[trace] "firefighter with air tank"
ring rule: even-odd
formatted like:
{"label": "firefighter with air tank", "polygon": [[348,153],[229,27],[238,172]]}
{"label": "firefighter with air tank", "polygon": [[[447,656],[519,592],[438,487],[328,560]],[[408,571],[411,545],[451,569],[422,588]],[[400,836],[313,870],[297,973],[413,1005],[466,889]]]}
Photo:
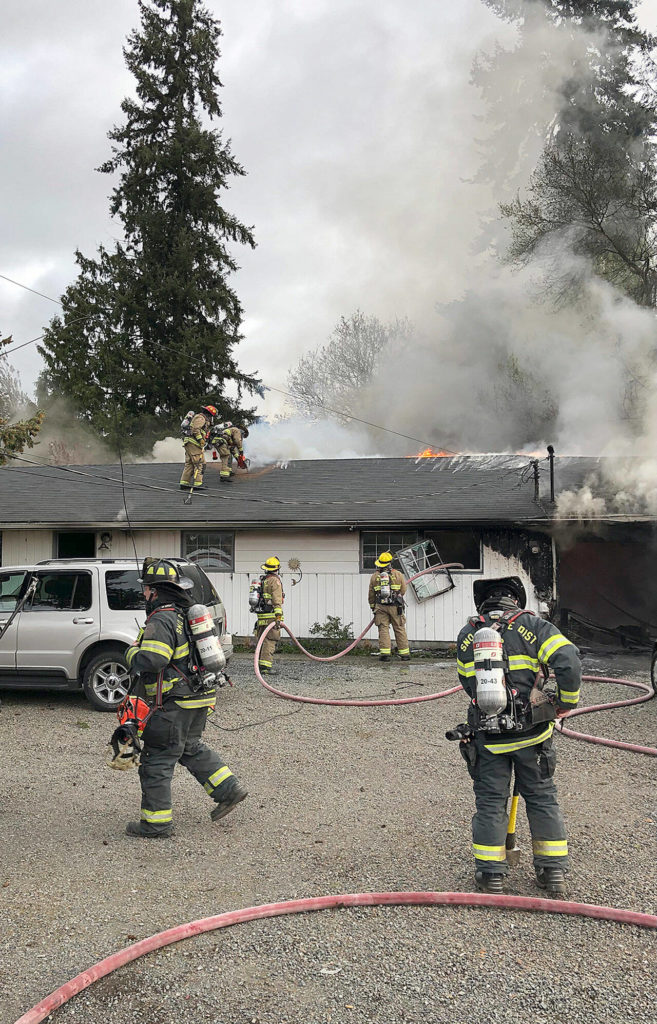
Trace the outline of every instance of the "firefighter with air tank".
{"label": "firefighter with air tank", "polygon": [[[534,868],[539,887],[551,893],[565,892],[565,876],[568,866],[568,849],[565,826],[553,778],[556,762],[553,737],[554,721],[576,707],[580,694],[581,668],[578,649],[552,624],[525,609],[526,592],[518,576],[474,581],[474,602],[478,614],[469,619],[457,638],[457,663],[459,680],[471,699],[466,723],[447,733],[447,739],[458,739],[473,782],[476,808],[472,823],[476,886],[486,893],[501,893],[508,870],[506,858],[507,806],[512,775],[525,804],[532,838]],[[551,699],[542,687],[549,671],[556,677],[556,694]]]}
{"label": "firefighter with air tank", "polygon": [[410,661],[410,651],[405,627],[406,621],[404,613],[404,597],[406,590],[406,582],[400,570],[392,568],[393,556],[391,552],[385,551],[375,561],[376,570],[371,576],[368,594],[368,602],[374,614],[374,622],[379,631],[379,660],[385,662],[390,661],[391,653],[390,626],[393,630],[399,656],[402,661]]}
{"label": "firefighter with air tank", "polygon": [[[248,795],[219,755],[202,742],[203,730],[216,702],[216,686],[222,684],[225,660],[210,613],[204,605],[194,604],[189,593],[193,586],[192,580],[182,575],[173,561],[145,559],[141,579],[146,602],[147,622],[125,654],[132,677],[138,677],[130,697],[120,706],[118,714],[121,724],[110,740],[114,754],[109,766],[118,769],[138,763],[142,794],[140,820],[126,824],[126,835],[145,838],[168,838],[172,833],[173,821],[171,785],[176,763],[183,765],[203,787],[215,804],[210,814],[213,821],[222,818]],[[140,705],[147,710],[141,721]],[[139,760],[139,739],[143,744]]]}
{"label": "firefighter with air tank", "polygon": [[181,432],[185,455],[185,463],[179,485],[181,489],[186,490],[190,489],[199,490],[204,487],[203,480],[205,465],[205,449],[211,430],[214,418],[217,414],[217,410],[213,405],[202,406],[197,414],[191,409],[181,421]]}
{"label": "firefighter with air tank", "polygon": [[249,606],[251,611],[257,614],[255,630],[256,645],[264,631],[273,621],[277,624],[268,634],[261,648],[258,665],[261,673],[272,674],[273,658],[280,635],[280,624],[283,618],[284,593],[279,573],[280,569],[280,561],[277,556],[271,556],[260,566],[263,574],[258,581],[252,581],[249,596]]}
{"label": "firefighter with air tank", "polygon": [[211,444],[217,451],[221,460],[220,481],[224,482],[230,480],[234,474],[232,467],[233,457],[236,461],[240,469],[247,469],[248,465],[244,455],[243,446],[243,440],[248,437],[249,431],[245,426],[235,426],[230,421],[221,425],[218,431],[212,439]]}

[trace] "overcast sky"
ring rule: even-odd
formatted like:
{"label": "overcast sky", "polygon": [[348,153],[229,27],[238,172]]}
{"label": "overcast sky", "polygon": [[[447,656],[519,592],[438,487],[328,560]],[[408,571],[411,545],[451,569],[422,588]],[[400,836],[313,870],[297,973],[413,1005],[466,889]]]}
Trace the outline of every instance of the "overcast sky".
{"label": "overcast sky", "polygon": [[[509,31],[477,0],[205,0],[222,24],[223,131],[248,174],[224,196],[224,206],[254,227],[258,248],[240,253],[241,270],[232,280],[245,308],[244,341],[235,354],[243,371],[258,373],[268,385],[285,388],[287,373],[304,351],[326,341],[338,317],[360,309],[384,318],[405,315],[420,320],[440,301],[451,298],[462,276],[474,225],[466,223],[468,176],[475,172],[476,104],[468,78],[474,53]],[[134,86],[121,54],[125,36],[139,23],[137,0],[5,0],[0,48],[0,112],[2,227],[0,234],[0,273],[56,298],[75,277],[73,254],[76,247],[92,257],[100,243],[110,246],[121,230],[107,216],[111,178],[93,171],[109,154],[108,130],[121,120],[120,101]],[[17,344],[38,336],[57,307],[0,279],[0,330]],[[35,344],[10,356],[29,392],[41,367]],[[643,27],[657,33],[657,0],[645,0],[640,9]],[[280,398],[267,397],[259,409],[268,414],[280,410]]]}

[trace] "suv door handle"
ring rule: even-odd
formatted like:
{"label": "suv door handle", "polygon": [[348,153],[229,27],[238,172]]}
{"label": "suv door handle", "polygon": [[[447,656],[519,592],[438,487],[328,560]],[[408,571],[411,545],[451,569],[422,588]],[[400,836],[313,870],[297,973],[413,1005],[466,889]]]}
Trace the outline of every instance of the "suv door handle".
{"label": "suv door handle", "polygon": [[93,618],[78,617],[74,617],[72,621],[75,624],[93,624],[94,620]]}

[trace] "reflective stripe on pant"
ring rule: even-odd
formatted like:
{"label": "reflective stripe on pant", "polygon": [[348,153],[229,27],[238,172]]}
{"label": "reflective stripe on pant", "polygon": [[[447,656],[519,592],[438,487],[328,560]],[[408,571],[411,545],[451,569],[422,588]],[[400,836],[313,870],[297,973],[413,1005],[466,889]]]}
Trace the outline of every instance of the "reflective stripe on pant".
{"label": "reflective stripe on pant", "polygon": [[379,631],[379,654],[390,654],[391,648],[389,627],[392,626],[399,654],[409,654],[409,647],[407,635],[405,628],[406,618],[395,606],[384,606],[377,604],[375,608],[374,621]]}
{"label": "reflective stripe on pant", "polygon": [[[259,667],[271,668],[273,663],[273,657],[275,653],[277,643],[281,637],[281,632],[279,627],[275,627],[269,633],[262,646],[259,657]],[[262,624],[257,624],[255,630],[256,644],[264,631],[271,620]]]}
{"label": "reflective stripe on pant", "polygon": [[553,739],[506,754],[495,754],[485,748],[483,736],[480,732],[475,738],[477,753],[476,765],[470,769],[477,808],[472,820],[473,850],[477,868],[488,872],[507,873],[505,846],[507,826],[507,804],[513,770],[517,779],[520,793],[524,800],[532,838],[534,866],[568,865],[568,851],[564,821],[557,799],[557,791],[552,776],[542,777],[540,762],[549,763],[547,770],[554,771],[555,757]]}
{"label": "reflective stripe on pant", "polygon": [[179,484],[190,486],[199,487],[203,484],[203,477],[205,465],[205,461],[204,450],[191,442],[184,444],[185,456],[185,463]]}
{"label": "reflective stripe on pant", "polygon": [[220,793],[233,785],[234,776],[217,753],[202,742],[201,738],[207,719],[207,708],[183,709],[173,701],[151,715],[142,736],[144,746],[139,771],[142,793],[142,828],[152,833],[167,832],[171,829],[172,815],[171,783],[176,763],[183,765],[217,802],[224,797]]}

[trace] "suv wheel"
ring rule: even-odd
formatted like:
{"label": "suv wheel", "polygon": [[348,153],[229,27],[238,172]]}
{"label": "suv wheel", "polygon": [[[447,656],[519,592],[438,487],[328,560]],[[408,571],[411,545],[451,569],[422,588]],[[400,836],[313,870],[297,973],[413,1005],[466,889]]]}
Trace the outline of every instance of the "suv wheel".
{"label": "suv wheel", "polygon": [[97,710],[104,711],[113,711],[127,694],[129,685],[129,673],[123,648],[113,647],[100,652],[92,658],[85,668],[83,679],[83,689],[86,697]]}

